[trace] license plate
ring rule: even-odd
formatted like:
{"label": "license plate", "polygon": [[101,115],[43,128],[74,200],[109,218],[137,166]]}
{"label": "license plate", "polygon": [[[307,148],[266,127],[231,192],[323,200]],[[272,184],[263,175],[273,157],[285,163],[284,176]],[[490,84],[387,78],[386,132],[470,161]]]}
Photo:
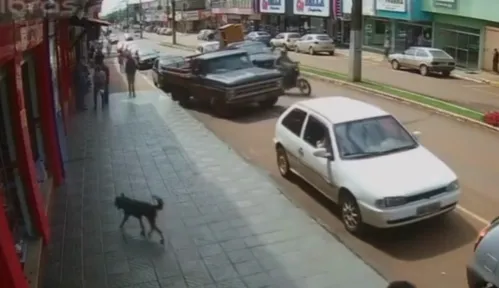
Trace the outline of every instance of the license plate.
{"label": "license plate", "polygon": [[435,213],[439,211],[441,207],[441,203],[440,202],[436,202],[430,204],[418,207],[416,213],[419,216],[427,215],[430,214]]}

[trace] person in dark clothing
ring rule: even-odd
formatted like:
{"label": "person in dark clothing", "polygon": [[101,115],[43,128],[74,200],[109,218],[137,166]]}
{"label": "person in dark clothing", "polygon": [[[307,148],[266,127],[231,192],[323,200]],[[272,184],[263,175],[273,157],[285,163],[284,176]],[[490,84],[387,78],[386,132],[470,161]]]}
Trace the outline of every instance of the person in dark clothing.
{"label": "person in dark clothing", "polygon": [[495,50],[494,48],[493,61],[493,71],[497,73],[499,73],[498,67],[499,61],[499,52],[497,48]]}
{"label": "person in dark clothing", "polygon": [[133,97],[134,98],[136,97],[135,88],[135,76],[137,69],[137,65],[135,60],[131,54],[128,54],[125,65],[125,71],[127,78],[128,85],[129,97]]}
{"label": "person in dark clothing", "polygon": [[106,105],[109,103],[109,90],[110,76],[110,72],[108,66],[103,63],[100,66],[103,71],[105,72],[106,78],[105,84],[103,89],[104,93],[103,95],[104,99],[103,100],[103,104]]}
{"label": "person in dark clothing", "polygon": [[102,51],[101,50],[97,50],[95,54],[95,56],[94,60],[96,65],[102,65],[104,61],[105,56],[104,55]]}

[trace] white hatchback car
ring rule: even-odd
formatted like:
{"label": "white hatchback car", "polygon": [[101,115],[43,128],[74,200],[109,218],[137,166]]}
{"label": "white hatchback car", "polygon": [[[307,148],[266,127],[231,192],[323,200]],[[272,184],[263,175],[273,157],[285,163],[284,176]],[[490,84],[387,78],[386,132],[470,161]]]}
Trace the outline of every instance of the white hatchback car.
{"label": "white hatchback car", "polygon": [[278,167],[282,176],[286,177],[292,174],[296,174],[341,207],[341,219],[348,231],[355,234],[360,233],[366,224],[381,228],[400,226],[430,218],[453,210],[459,201],[460,189],[456,175],[448,166],[419,143],[417,139],[418,132],[411,134],[393,116],[379,108],[363,102],[344,97],[325,97],[298,102],[291,106],[281,115],[276,124],[274,142],[276,150]]}

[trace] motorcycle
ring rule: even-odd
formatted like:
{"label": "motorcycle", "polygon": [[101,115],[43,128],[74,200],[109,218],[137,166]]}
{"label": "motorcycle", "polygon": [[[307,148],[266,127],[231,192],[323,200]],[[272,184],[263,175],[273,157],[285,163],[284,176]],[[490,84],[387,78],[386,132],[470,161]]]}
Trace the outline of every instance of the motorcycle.
{"label": "motorcycle", "polygon": [[304,78],[300,76],[299,66],[299,62],[295,62],[295,65],[291,65],[288,67],[282,67],[282,66],[278,68],[283,75],[283,86],[284,90],[288,90],[294,88],[298,88],[303,95],[307,97],[311,95],[311,86],[309,82]]}

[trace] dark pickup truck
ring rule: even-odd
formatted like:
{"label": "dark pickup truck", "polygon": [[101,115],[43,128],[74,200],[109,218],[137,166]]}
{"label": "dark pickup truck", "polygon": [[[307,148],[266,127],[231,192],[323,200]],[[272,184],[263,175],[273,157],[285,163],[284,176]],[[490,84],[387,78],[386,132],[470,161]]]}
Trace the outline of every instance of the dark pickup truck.
{"label": "dark pickup truck", "polygon": [[164,72],[164,88],[166,92],[171,92],[172,98],[185,108],[192,101],[209,104],[215,113],[223,117],[234,116],[232,107],[257,103],[263,108],[272,108],[283,93],[281,72],[274,69],[264,69],[254,66],[249,57],[247,52],[243,50],[222,50],[199,55],[186,57],[186,66],[181,68],[169,67]]}

